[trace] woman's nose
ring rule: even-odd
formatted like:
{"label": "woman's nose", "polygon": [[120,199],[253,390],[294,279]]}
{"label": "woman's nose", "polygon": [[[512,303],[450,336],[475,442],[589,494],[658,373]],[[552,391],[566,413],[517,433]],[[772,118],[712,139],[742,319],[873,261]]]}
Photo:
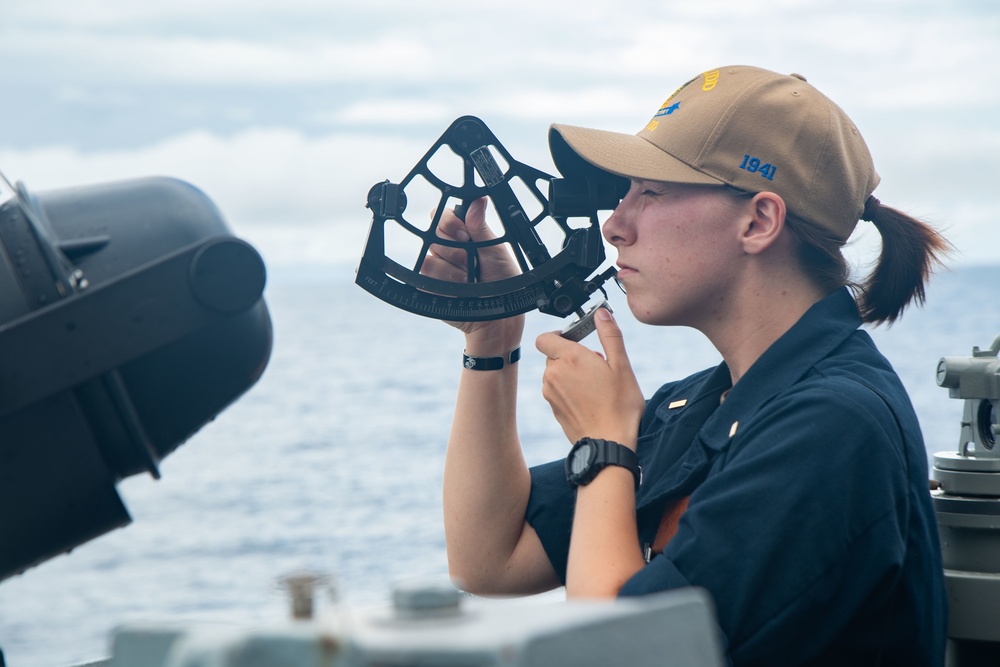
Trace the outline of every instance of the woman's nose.
{"label": "woman's nose", "polygon": [[607,242],[615,246],[626,244],[629,242],[630,235],[628,221],[629,210],[632,204],[629,196],[627,194],[604,223],[602,227],[602,233]]}

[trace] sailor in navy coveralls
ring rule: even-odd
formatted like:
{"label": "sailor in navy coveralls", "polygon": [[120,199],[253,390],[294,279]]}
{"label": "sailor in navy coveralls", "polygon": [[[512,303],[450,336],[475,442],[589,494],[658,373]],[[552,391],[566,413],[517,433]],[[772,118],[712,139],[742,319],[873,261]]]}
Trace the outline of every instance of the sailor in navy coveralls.
{"label": "sailor in navy coveralls", "polygon": [[[517,356],[524,318],[457,324],[465,334],[465,356],[485,361],[463,370],[443,482],[450,572],[472,592],[490,594],[532,593],[565,585],[568,598],[633,596],[690,586],[701,586],[713,595],[728,659],[735,665],[943,665],[947,614],[946,597],[922,436],[908,397],[894,371],[859,325],[896,321],[909,304],[923,300],[925,280],[949,244],[928,225],[886,206],[871,195],[879,180],[863,138],[845,113],[800,76],[735,65],[707,71],[678,88],[636,136],[556,124],[549,133],[553,158],[563,175],[628,179],[629,192],[603,227],[604,238],[617,249],[619,274],[633,315],[647,325],[694,327],[708,337],[724,359],[720,365],[664,386],[646,402],[638,388],[619,327],[606,310],[596,316],[602,354],[550,332],[537,338],[536,346],[547,358],[542,390],[567,438],[568,458],[528,470],[516,430]],[[861,219],[873,222],[882,236],[882,252],[874,271],[860,284],[853,283],[841,249]],[[423,269],[434,277],[463,280],[467,258],[456,247],[434,246]],[[462,219],[445,217],[438,233],[462,240],[490,238],[481,201]],[[483,280],[500,279],[518,270],[497,245],[494,254],[480,253]]]}

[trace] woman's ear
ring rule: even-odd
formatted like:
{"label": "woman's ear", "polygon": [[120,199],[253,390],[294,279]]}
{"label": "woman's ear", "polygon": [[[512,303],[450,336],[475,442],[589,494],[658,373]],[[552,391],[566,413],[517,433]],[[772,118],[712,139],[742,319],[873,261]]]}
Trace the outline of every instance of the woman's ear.
{"label": "woman's ear", "polygon": [[748,211],[749,215],[741,237],[744,251],[749,254],[759,254],[772,247],[782,235],[785,225],[786,207],[782,198],[775,193],[764,191],[756,194],[748,203]]}

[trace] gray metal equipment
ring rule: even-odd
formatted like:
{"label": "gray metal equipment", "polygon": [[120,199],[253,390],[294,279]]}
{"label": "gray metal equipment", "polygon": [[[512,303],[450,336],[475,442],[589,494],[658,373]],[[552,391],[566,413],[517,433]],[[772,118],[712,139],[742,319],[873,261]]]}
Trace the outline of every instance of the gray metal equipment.
{"label": "gray metal equipment", "polygon": [[949,390],[949,397],[965,401],[957,451],[934,454],[933,476],[939,487],[932,493],[942,545],[942,552],[949,597],[950,665],[1000,665],[1000,447],[996,446],[1000,435],[1000,339],[999,335],[987,351],[975,346],[971,357],[943,357],[937,366],[937,383]]}
{"label": "gray metal equipment", "polygon": [[618,664],[633,667],[721,667],[724,663],[711,600],[703,590],[687,589],[638,598],[598,602],[491,600],[469,598],[448,586],[415,587],[395,591],[393,607],[352,614],[343,611],[315,621],[299,621],[253,629],[219,626],[132,625],[118,630],[109,667],[300,667],[322,665],[329,667],[550,667],[567,664],[576,667],[606,667]]}

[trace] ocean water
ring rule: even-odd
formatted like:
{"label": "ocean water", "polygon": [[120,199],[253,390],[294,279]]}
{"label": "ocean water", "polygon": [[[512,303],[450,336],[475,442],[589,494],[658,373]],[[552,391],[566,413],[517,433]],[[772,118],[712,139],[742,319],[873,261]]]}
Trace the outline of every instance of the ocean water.
{"label": "ocean water", "polygon": [[[135,522],[0,584],[0,644],[11,667],[55,667],[82,663],[108,655],[111,631],[121,623],[149,620],[254,624],[285,619],[288,607],[279,580],[302,569],[325,573],[335,580],[342,604],[363,607],[386,604],[394,582],[446,577],[440,494],[443,459],[460,367],[461,335],[446,325],[396,310],[353,285],[353,266],[333,266],[320,271],[274,271],[265,293],[274,322],[275,346],[271,362],[260,383],[162,463],[159,482],[145,476],[126,479],[118,488]],[[899,324],[872,333],[905,382],[921,420],[929,453],[957,448],[961,404],[934,383],[937,360],[944,355],[970,355],[973,344],[986,348],[1000,332],[1000,314],[994,290],[1000,283],[1000,266],[965,268],[941,275],[931,284],[926,308],[909,312]],[[647,394],[666,381],[719,362],[717,352],[694,331],[646,328],[630,319],[621,294],[611,293],[636,372]],[[520,374],[519,417],[526,458],[533,464],[562,457],[568,447],[539,392],[543,361],[531,344],[534,334],[561,326],[556,319],[534,312],[529,321]]]}

